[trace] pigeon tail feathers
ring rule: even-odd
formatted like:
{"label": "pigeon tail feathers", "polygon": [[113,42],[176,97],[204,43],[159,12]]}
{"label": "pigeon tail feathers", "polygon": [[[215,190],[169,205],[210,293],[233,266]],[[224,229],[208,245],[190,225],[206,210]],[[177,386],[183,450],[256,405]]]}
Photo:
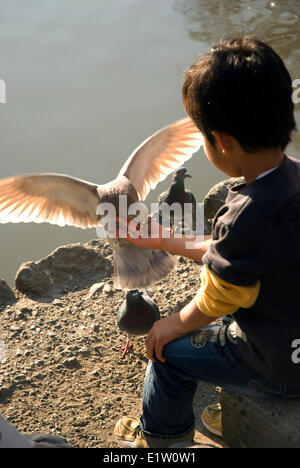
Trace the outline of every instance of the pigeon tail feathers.
{"label": "pigeon tail feathers", "polygon": [[128,290],[145,288],[151,284],[160,280],[167,276],[173,269],[177,262],[177,256],[171,255],[164,251],[156,250],[144,249],[136,247],[131,244],[126,240],[108,238],[109,243],[112,245],[114,258],[114,286],[118,289]]}

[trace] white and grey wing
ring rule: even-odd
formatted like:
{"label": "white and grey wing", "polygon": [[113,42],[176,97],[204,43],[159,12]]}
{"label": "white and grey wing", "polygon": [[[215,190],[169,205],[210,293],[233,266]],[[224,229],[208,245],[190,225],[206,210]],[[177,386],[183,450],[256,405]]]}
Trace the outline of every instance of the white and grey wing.
{"label": "white and grey wing", "polygon": [[0,180],[0,223],[5,223],[34,222],[39,223],[46,222],[62,226],[68,225],[83,228],[92,227],[98,225],[98,218],[96,214],[96,210],[100,201],[97,189],[98,185],[66,175],[60,174],[35,174],[8,178]]}
{"label": "white and grey wing", "polygon": [[179,120],[153,134],[134,150],[120,171],[118,176],[126,176],[134,186],[138,193],[141,201],[145,199],[150,190],[155,188],[158,183],[166,178],[171,173],[187,161],[203,144],[203,138],[201,133],[191,119],[188,117]]}

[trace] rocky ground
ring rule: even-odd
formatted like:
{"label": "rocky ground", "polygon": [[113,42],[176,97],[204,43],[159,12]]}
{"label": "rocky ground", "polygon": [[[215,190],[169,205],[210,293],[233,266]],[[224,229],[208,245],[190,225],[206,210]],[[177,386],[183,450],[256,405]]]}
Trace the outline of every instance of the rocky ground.
{"label": "rocky ground", "polygon": [[[123,415],[139,416],[144,376],[147,363],[143,337],[133,337],[133,351],[122,358],[119,349],[125,344],[126,336],[116,326],[117,311],[125,296],[124,292],[113,289],[111,248],[104,242],[97,240],[82,246],[75,245],[60,249],[38,264],[30,264],[37,278],[42,278],[41,269],[49,279],[48,269],[51,265],[52,278],[50,282],[53,288],[44,289],[44,295],[39,296],[14,290],[15,301],[0,308],[1,322],[0,340],[4,340],[6,347],[6,360],[0,366],[0,412],[22,432],[38,432],[62,435],[75,447],[117,447],[113,434],[113,428],[118,418]],[[191,300],[199,286],[200,266],[191,261],[181,258],[172,274],[152,287],[153,297],[157,303],[163,316],[176,312]],[[199,416],[203,407],[218,398],[218,392],[208,384],[200,384],[195,404],[197,419],[197,440],[207,441]],[[93,270],[90,276],[80,274],[80,269],[75,273],[76,257],[71,253],[79,248],[88,251],[86,266],[81,262],[82,272],[98,258],[102,258],[101,268]],[[23,272],[29,272],[27,263],[16,276],[19,287]],[[61,282],[62,277],[68,277],[68,284]],[[222,443],[217,437],[212,444]],[[89,255],[92,250],[95,254],[95,259]],[[25,278],[28,286],[28,273]]]}

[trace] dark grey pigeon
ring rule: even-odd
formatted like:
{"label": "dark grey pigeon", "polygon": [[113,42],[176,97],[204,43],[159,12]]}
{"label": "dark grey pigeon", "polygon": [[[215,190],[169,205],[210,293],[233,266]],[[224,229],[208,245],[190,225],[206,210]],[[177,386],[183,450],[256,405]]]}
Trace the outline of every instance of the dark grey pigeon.
{"label": "dark grey pigeon", "polygon": [[152,327],[155,321],[160,320],[160,315],[158,307],[152,299],[147,291],[132,290],[127,292],[126,298],[120,307],[118,313],[118,319],[117,321],[119,329],[127,333],[127,341],[125,347],[120,350],[123,351],[123,357],[131,347],[131,335],[146,335]]}
{"label": "dark grey pigeon", "polygon": [[[196,198],[191,191],[185,189],[185,179],[191,177],[186,168],[183,167],[176,170],[173,175],[171,184],[168,190],[162,193],[159,197],[158,202],[160,207],[164,203],[170,206],[174,203],[180,203],[182,211],[182,215],[184,215],[184,204],[190,204],[191,211],[192,217],[192,228],[195,229]],[[174,224],[173,217],[174,216],[170,216],[171,226]],[[181,227],[184,228],[183,219],[182,217],[182,221],[180,220]],[[160,214],[160,222],[162,221],[162,217]]]}

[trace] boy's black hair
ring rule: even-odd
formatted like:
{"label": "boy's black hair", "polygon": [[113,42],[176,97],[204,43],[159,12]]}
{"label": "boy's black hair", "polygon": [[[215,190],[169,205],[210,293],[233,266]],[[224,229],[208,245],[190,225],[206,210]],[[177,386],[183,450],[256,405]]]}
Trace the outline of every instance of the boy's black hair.
{"label": "boy's black hair", "polygon": [[226,39],[222,41],[194,63],[186,73],[182,91],[185,108],[198,127],[205,135],[213,146],[214,138],[210,131],[216,130],[225,132],[236,138],[243,149],[247,152],[252,152],[262,149],[280,147],[283,151],[291,139],[292,131],[296,129],[292,96],[293,90],[291,77],[282,60],[272,48],[265,43],[255,38],[246,36]]}

